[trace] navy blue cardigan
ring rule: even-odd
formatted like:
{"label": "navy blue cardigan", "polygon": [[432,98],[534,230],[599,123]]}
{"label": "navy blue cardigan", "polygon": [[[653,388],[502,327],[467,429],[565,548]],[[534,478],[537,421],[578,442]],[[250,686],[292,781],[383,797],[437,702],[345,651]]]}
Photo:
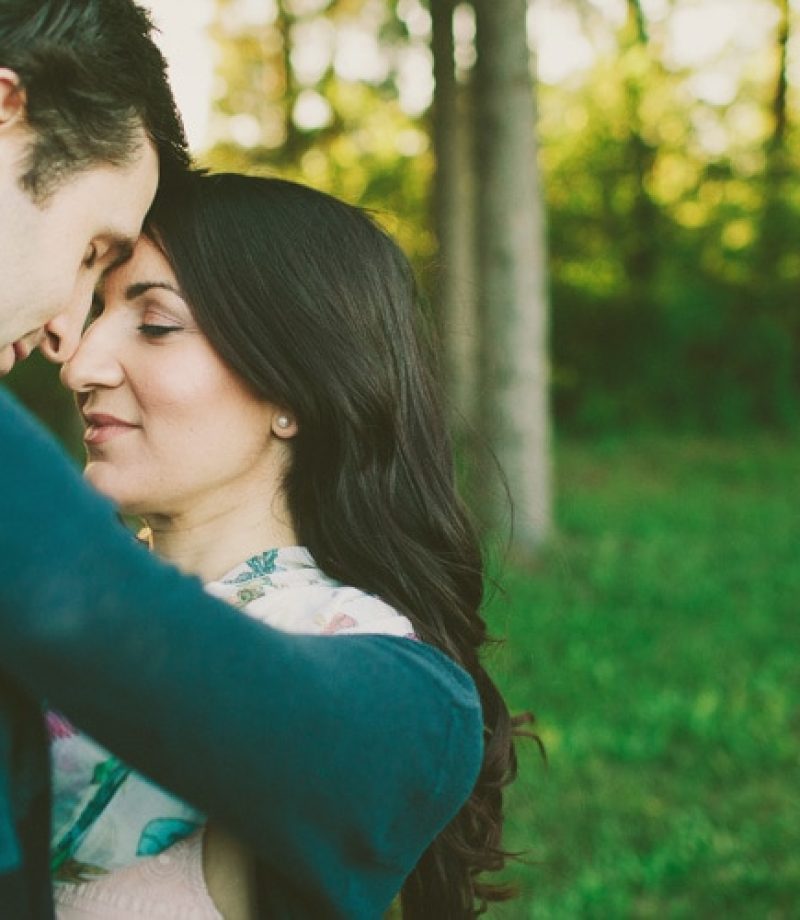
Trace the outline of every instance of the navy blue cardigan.
{"label": "navy blue cardigan", "polygon": [[476,780],[482,754],[482,723],[478,696],[469,677],[441,654],[421,643],[381,636],[327,637],[288,635],[259,623],[206,594],[198,580],[184,576],[137,546],[117,521],[112,505],[88,489],[53,440],[7,396],[0,392],[0,677],[0,891],[0,917],[50,917],[47,877],[48,798],[47,753],[37,700],[46,700],[126,762],[201,809],[242,839],[257,857],[261,914],[271,917],[378,918],[428,845],[461,806]]}

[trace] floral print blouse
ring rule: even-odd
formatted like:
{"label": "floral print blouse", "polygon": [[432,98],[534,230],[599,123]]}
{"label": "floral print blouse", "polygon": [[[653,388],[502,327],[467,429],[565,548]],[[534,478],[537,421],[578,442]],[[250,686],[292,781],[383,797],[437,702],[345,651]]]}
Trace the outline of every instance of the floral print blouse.
{"label": "floral print blouse", "polygon": [[[75,728],[57,712],[48,713],[53,771],[53,816],[51,846],[51,866],[55,883],[90,881],[136,861],[159,854],[203,825],[204,815],[147,780]],[[238,565],[220,579],[207,584],[205,589],[267,625],[290,632],[332,635],[376,633],[414,638],[411,622],[381,600],[358,589],[345,586],[323,574],[307,550],[300,546],[269,550]]]}

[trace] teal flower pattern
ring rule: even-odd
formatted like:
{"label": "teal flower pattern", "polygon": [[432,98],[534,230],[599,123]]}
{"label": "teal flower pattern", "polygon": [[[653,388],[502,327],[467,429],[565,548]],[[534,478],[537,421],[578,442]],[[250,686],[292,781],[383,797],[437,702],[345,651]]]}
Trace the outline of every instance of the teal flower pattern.
{"label": "teal flower pattern", "polygon": [[112,799],[131,771],[113,756],[95,766],[91,784],[98,787],[96,791],[70,828],[56,844],[51,853],[51,872],[56,874],[61,866],[73,857],[83,838]]}
{"label": "teal flower pattern", "polygon": [[138,856],[149,856],[161,853],[173,844],[186,837],[201,826],[197,823],[174,818],[157,818],[150,821],[145,827],[140,838],[136,854]]}

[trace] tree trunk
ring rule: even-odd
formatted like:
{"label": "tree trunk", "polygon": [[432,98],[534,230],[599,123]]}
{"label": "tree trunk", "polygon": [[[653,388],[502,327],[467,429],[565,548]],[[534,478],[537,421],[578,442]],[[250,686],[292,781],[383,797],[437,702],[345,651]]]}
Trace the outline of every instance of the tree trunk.
{"label": "tree trunk", "polygon": [[627,11],[629,22],[631,22],[635,31],[637,43],[646,46],[648,41],[646,23],[640,0],[627,0]]}
{"label": "tree trunk", "polygon": [[773,150],[780,150],[784,145],[787,123],[787,64],[790,27],[790,17],[789,0],[777,0],[779,20],[777,35],[778,66],[772,104],[773,125],[771,139],[771,146]]}
{"label": "tree trunk", "polygon": [[[635,184],[630,220],[631,232],[627,237],[627,245],[622,247],[634,308],[640,310],[648,306],[652,295],[651,289],[659,258],[659,236],[658,232],[659,212],[647,190],[655,160],[656,151],[644,137],[641,114],[642,96],[646,89],[638,65],[626,74],[625,87],[629,131],[626,166]],[[623,44],[626,57],[632,54],[649,54],[649,42],[645,18],[640,0],[627,0],[627,19],[623,32]]]}
{"label": "tree trunk", "polygon": [[[526,32],[526,0],[476,0],[476,135],[478,148],[477,191],[478,214],[480,361],[480,421],[506,474],[514,507],[515,525],[511,550],[522,558],[533,554],[550,533],[552,513],[547,335],[547,299],[544,213],[537,168],[534,94]],[[503,497],[489,495],[483,509],[488,525],[497,527],[504,519]]]}
{"label": "tree trunk", "polygon": [[776,70],[769,103],[772,126],[765,146],[764,199],[760,238],[760,256],[766,287],[777,279],[777,265],[786,249],[786,180],[792,168],[786,142],[786,134],[788,121],[787,100],[787,75],[788,49],[790,41],[790,13],[789,0],[775,0],[779,17],[775,38]]}
{"label": "tree trunk", "polygon": [[291,54],[292,28],[296,20],[285,0],[277,0],[276,5],[277,12],[275,26],[280,37],[280,60],[283,88],[281,101],[285,127],[285,140],[280,149],[280,161],[291,166],[296,164],[303,151],[303,144],[293,120],[293,110],[299,92],[291,62]]}
{"label": "tree trunk", "polygon": [[433,142],[436,165],[433,190],[433,217],[438,246],[438,270],[437,299],[440,338],[444,347],[444,370],[452,428],[460,441],[476,420],[475,400],[476,334],[474,212],[474,159],[469,107],[469,85],[458,83],[455,73],[453,25],[454,0],[435,0],[431,5],[435,89],[432,125]]}

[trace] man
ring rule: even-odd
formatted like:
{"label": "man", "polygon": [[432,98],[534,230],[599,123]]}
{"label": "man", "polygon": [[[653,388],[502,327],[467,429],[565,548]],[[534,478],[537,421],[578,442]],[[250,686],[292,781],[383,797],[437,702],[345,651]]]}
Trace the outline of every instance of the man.
{"label": "man", "polygon": [[[69,358],[76,346],[99,274],[128,254],[156,191],[160,163],[165,178],[180,173],[189,163],[184,134],[165,77],[165,61],[150,39],[151,25],[144,12],[126,0],[111,0],[103,3],[0,0],[0,335],[0,377],[39,346],[46,357],[59,363]],[[47,912],[49,900],[46,866],[47,776],[39,712],[14,686],[3,681],[0,697],[0,879],[0,918]]]}
{"label": "man", "polygon": [[137,236],[156,189],[159,163],[165,180],[188,165],[185,137],[166,81],[164,59],[149,37],[150,24],[144,12],[127,0],[52,2],[33,0],[0,0],[0,275],[0,375],[40,345],[45,356],[62,362],[75,347],[98,275],[126,253]]}
{"label": "man", "polygon": [[[0,919],[50,918],[46,750],[38,702],[45,699],[122,758],[227,826],[254,854],[260,915],[274,917],[378,917],[420,855],[420,826],[429,840],[446,825],[471,790],[480,764],[482,722],[474,687],[469,678],[424,644],[378,637],[326,639],[278,634],[205,594],[201,586],[143,552],[117,524],[113,509],[85,486],[52,440],[6,396],[0,393]],[[156,189],[158,168],[162,185],[178,180],[188,161],[182,132],[146,15],[130,0],[0,0],[0,368],[6,372],[38,345],[50,360],[67,361],[76,345],[94,285],[104,270],[126,257]],[[448,795],[439,792],[441,777],[448,777]],[[310,781],[316,768],[324,781]]]}

